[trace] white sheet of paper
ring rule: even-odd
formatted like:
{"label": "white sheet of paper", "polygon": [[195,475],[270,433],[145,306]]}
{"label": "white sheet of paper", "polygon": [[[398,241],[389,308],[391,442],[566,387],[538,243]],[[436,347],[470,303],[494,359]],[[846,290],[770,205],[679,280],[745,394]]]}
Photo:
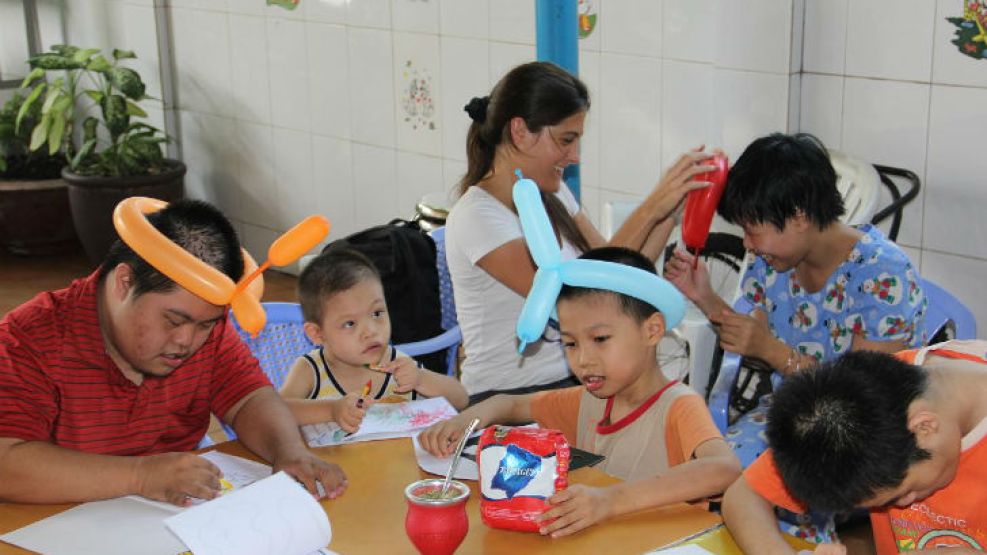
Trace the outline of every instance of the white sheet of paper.
{"label": "white sheet of paper", "polygon": [[331,528],[327,514],[305,489],[283,471],[209,502],[186,510],[165,520],[165,525],[197,555],[304,555],[316,552],[328,545],[331,539]]}
{"label": "white sheet of paper", "polygon": [[334,423],[324,423],[302,426],[301,430],[310,447],[315,447],[412,436],[417,432],[437,422],[450,418],[458,413],[444,397],[437,397],[401,403],[387,403],[375,404],[369,408],[359,429],[350,436]]}
{"label": "white sheet of paper", "polygon": [[[429,453],[422,448],[418,440],[418,433],[412,439],[415,451],[416,459],[419,466],[424,471],[444,477],[448,471],[451,463],[451,457],[441,458],[435,456]],[[479,480],[479,470],[476,462],[467,458],[463,458],[457,467],[453,478],[464,480]],[[476,455],[477,445],[466,446],[463,452],[465,454]],[[475,432],[472,437],[478,436],[480,432]]]}
{"label": "white sheet of paper", "polygon": [[50,555],[76,555],[82,553],[97,553],[101,555],[177,555],[186,551],[185,545],[165,527],[164,520],[180,509],[174,506],[164,507],[140,502],[127,497],[85,503],[1,536],[1,540],[29,550]]}
{"label": "white sheet of paper", "polygon": [[700,546],[690,544],[688,545],[682,545],[666,549],[651,552],[655,555],[714,555],[713,553]]}

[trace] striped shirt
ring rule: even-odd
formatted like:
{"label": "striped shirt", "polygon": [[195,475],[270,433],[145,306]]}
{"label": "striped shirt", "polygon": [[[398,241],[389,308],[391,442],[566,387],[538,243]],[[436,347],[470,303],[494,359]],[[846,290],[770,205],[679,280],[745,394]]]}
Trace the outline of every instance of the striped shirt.
{"label": "striped shirt", "polygon": [[125,377],[106,353],[97,313],[98,276],[95,272],[88,277],[74,281],[67,289],[42,293],[0,319],[0,437],[46,441],[62,447],[93,453],[120,455],[142,455],[194,449],[208,428],[210,412],[223,415],[250,392],[271,384],[228,320],[216,326],[203,346],[167,377],[146,376],[139,387]]}

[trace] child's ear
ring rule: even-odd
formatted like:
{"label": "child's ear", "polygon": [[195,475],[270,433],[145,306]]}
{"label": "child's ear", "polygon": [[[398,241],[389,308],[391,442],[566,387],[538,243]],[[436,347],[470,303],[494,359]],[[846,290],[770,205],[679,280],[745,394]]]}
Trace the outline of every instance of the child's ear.
{"label": "child's ear", "polygon": [[304,332],[311,342],[317,345],[322,345],[323,341],[321,333],[321,326],[315,323],[306,321],[303,325]]}
{"label": "child's ear", "polygon": [[642,324],[646,339],[649,345],[658,345],[664,335],[666,330],[664,317],[661,313],[656,311],[645,320]]}
{"label": "child's ear", "polygon": [[931,448],[938,438],[938,434],[941,428],[941,422],[939,416],[935,413],[923,407],[916,407],[916,409],[911,411],[908,418],[908,429],[915,435],[917,443],[920,448],[927,449]]}

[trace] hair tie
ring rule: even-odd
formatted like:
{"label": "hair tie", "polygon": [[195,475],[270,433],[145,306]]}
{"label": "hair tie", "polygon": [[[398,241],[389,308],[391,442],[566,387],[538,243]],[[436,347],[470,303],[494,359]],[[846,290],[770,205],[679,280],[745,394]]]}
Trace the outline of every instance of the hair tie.
{"label": "hair tie", "polygon": [[471,99],[464,109],[472,120],[479,123],[483,123],[486,120],[487,110],[490,100],[490,96],[485,96],[483,97],[475,97]]}

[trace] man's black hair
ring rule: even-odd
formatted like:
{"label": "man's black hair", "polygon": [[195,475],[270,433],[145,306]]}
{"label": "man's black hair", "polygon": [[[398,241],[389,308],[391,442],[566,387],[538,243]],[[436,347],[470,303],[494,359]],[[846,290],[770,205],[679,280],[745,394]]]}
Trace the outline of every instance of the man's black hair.
{"label": "man's black hair", "polygon": [[729,171],[727,184],[718,207],[719,214],[728,222],[739,225],[769,223],[782,231],[787,220],[801,213],[821,230],[837,220],[845,211],[842,197],[837,187],[837,176],[825,148],[819,139],[809,134],[801,133],[793,135],[775,133],[756,140],[750,144]]}
{"label": "man's black hair", "polygon": [[358,283],[368,279],[380,280],[379,272],[372,261],[361,252],[348,247],[337,247],[328,249],[311,261],[304,269],[299,277],[298,288],[299,298],[304,320],[321,325],[324,314],[323,309],[326,301],[333,296],[351,288]]}
{"label": "man's black hair", "polygon": [[[222,272],[235,282],[243,276],[244,260],[237,234],[229,220],[215,207],[202,201],[185,199],[173,202],[163,209],[146,216],[154,228],[189,253]],[[99,268],[99,281],[105,279],[106,275],[120,263],[129,264],[134,276],[133,296],[138,296],[151,292],[168,292],[175,288],[175,282],[149,264],[123,241],[117,238]]]}
{"label": "man's black hair", "polygon": [[[621,309],[624,313],[633,318],[638,322],[642,322],[658,311],[653,305],[637,298],[620,293],[604,289],[577,287],[563,284],[558,300],[573,299],[589,295],[602,294],[614,295],[619,301]],[[634,267],[656,275],[655,264],[639,252],[623,247],[610,246],[588,250],[579,259],[606,261]]]}
{"label": "man's black hair", "polygon": [[829,511],[846,511],[874,497],[879,491],[899,487],[912,464],[930,457],[930,453],[918,447],[915,436],[908,428],[908,407],[928,389],[928,378],[925,370],[884,353],[857,350],[813,369],[797,373],[787,378],[775,393],[768,413],[767,438],[783,481],[793,495],[814,510]]}

